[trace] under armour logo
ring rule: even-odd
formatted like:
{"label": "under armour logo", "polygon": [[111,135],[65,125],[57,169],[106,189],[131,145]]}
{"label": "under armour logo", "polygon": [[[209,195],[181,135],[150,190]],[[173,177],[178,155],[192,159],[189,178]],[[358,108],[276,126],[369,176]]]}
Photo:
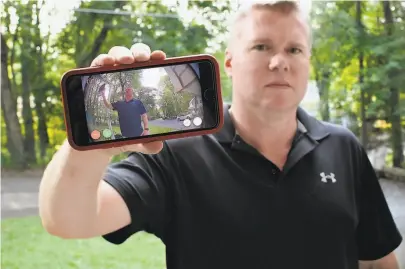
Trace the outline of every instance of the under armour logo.
{"label": "under armour logo", "polygon": [[321,173],[320,174],[321,178],[322,176],[321,180],[322,182],[327,183],[328,181],[328,179],[333,183],[337,182],[336,181],[335,174],[333,173],[329,173],[331,174],[327,175],[323,172]]}

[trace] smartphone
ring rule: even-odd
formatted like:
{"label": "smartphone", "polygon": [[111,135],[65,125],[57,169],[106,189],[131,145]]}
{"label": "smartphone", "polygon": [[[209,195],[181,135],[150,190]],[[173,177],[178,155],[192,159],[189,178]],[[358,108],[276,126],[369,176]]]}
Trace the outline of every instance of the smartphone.
{"label": "smartphone", "polygon": [[75,150],[86,150],[117,147],[129,144],[141,143],[216,133],[223,125],[222,101],[219,66],[214,56],[204,54],[170,58],[158,61],[154,60],[126,65],[120,65],[105,67],[94,67],[73,69],[63,75],[61,81],[61,90],[67,136],[70,144]]}

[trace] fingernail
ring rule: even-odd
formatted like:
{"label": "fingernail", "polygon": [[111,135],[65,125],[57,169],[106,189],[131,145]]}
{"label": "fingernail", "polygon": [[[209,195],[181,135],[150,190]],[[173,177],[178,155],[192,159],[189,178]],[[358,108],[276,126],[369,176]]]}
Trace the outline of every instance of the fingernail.
{"label": "fingernail", "polygon": [[147,58],[148,56],[147,52],[145,51],[138,51],[137,53],[136,51],[135,57],[138,58]]}
{"label": "fingernail", "polygon": [[131,55],[123,55],[120,59],[119,57],[119,61],[126,63],[128,62],[132,62],[133,60],[133,56]]}

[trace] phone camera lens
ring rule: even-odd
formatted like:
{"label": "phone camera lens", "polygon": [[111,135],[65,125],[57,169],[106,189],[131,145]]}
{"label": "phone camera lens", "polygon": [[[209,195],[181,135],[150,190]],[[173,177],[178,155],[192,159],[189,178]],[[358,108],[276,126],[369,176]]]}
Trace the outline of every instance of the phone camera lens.
{"label": "phone camera lens", "polygon": [[209,100],[214,100],[214,91],[212,89],[208,89],[204,91],[204,99],[208,100],[211,101]]}

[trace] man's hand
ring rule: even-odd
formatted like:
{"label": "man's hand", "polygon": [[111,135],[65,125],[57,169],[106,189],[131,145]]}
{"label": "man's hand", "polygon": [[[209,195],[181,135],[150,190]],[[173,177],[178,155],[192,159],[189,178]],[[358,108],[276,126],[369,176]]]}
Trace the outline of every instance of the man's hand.
{"label": "man's hand", "polygon": [[149,135],[149,130],[144,130],[141,135],[142,136]]}
{"label": "man's hand", "polygon": [[147,135],[149,134],[148,125],[148,120],[147,113],[143,113],[145,114],[141,115],[141,117],[143,124],[144,129],[142,134],[141,134],[142,136]]}
{"label": "man's hand", "polygon": [[[115,46],[109,50],[108,54],[101,54],[92,61],[91,66],[107,66],[120,65],[131,64],[137,61],[141,62],[151,60],[162,60],[166,58],[165,52],[161,51],[155,51],[151,52],[150,46],[142,43],[138,43],[133,45],[130,49],[120,46]],[[106,149],[100,150],[110,155],[116,155],[122,152],[134,151],[149,154],[154,154],[159,152],[163,147],[163,143],[159,141],[149,143],[132,145],[116,148],[110,149]]]}
{"label": "man's hand", "polygon": [[103,84],[99,89],[98,91],[100,95],[104,95],[105,93],[105,84]]}

